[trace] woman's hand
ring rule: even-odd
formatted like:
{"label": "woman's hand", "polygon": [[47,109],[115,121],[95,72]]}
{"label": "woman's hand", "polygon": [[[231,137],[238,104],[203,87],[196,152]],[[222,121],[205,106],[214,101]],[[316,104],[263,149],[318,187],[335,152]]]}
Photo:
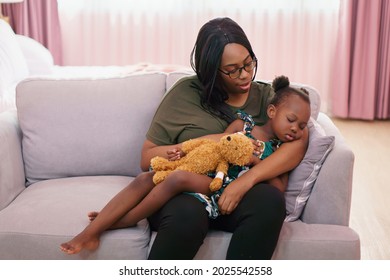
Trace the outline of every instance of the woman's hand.
{"label": "woman's hand", "polygon": [[248,190],[252,187],[252,183],[245,180],[244,177],[239,177],[228,185],[224,190],[218,201],[218,205],[220,212],[222,215],[226,215],[232,213]]}

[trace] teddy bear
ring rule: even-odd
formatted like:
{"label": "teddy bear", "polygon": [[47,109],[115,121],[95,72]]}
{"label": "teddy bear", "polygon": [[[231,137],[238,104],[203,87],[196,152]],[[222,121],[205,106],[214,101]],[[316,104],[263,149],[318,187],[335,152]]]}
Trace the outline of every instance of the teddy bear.
{"label": "teddy bear", "polygon": [[209,187],[212,192],[219,190],[222,186],[224,176],[226,176],[229,165],[235,165],[242,166],[248,164],[253,153],[254,148],[250,139],[242,133],[236,133],[223,136],[218,142],[210,139],[193,139],[183,142],[182,147],[185,156],[175,161],[171,161],[159,156],[152,158],[151,162],[151,166],[155,173],[152,181],[156,184],[162,182],[169,174],[175,170],[182,170],[192,172],[199,174],[207,174],[214,171],[216,174]]}

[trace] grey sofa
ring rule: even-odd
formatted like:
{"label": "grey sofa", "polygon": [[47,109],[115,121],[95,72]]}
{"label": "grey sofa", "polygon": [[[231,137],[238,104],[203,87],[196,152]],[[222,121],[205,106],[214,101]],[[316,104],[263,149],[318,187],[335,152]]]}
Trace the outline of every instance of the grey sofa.
{"label": "grey sofa", "polygon": [[[139,167],[141,146],[153,115],[166,90],[177,80],[188,73],[176,72],[169,74],[158,72],[154,73],[141,73],[119,77],[92,79],[66,79],[32,78],[22,81],[16,88],[16,109],[0,113],[0,259],[145,259],[156,233],[151,232],[147,220],[142,220],[136,227],[104,232],[100,247],[94,252],[84,251],[77,255],[66,255],[58,249],[61,243],[68,240],[84,228],[89,222],[86,216],[88,211],[101,209],[119,190],[125,186],[141,171]],[[319,95],[311,88],[312,115],[324,129],[326,134],[336,136],[335,145],[324,162],[302,214],[298,220],[284,223],[277,247],[273,259],[360,259],[360,244],[358,234],[348,226],[352,191],[353,154],[332,122],[324,113],[319,112]],[[231,234],[226,232],[210,231],[195,259],[224,259]]]}

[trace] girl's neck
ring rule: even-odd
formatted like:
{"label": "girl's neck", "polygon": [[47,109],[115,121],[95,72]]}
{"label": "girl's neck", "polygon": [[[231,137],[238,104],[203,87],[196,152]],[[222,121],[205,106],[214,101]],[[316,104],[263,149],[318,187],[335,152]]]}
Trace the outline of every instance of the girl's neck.
{"label": "girl's neck", "polygon": [[271,127],[270,121],[267,121],[263,126],[259,127],[259,133],[261,134],[261,138],[260,140],[264,141],[268,141],[276,138]]}

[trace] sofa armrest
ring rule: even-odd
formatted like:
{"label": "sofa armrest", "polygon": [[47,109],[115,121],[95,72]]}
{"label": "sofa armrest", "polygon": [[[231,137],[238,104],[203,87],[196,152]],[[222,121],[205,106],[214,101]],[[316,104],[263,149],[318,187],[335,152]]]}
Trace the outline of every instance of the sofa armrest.
{"label": "sofa armrest", "polygon": [[309,223],[342,225],[349,226],[349,221],[351,204],[354,155],[352,151],[345,141],[340,132],[329,117],[320,112],[317,122],[324,128],[326,135],[335,135],[335,146],[325,161],[321,169],[301,218],[303,222]]}
{"label": "sofa armrest", "polygon": [[22,155],[22,135],[18,124],[16,110],[10,110],[0,114],[0,159],[0,210],[4,208],[21,192],[25,189],[25,177],[23,160]]}

